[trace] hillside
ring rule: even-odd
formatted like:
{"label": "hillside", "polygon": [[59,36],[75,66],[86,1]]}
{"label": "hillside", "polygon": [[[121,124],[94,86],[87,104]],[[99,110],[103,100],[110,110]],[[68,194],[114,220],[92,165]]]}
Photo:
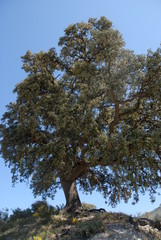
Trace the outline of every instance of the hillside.
{"label": "hillside", "polygon": [[159,220],[160,222],[161,218],[161,203],[160,206],[152,211],[151,212],[147,212],[142,216],[145,217],[146,217],[150,219],[155,221]]}
{"label": "hillside", "polygon": [[12,215],[8,217],[1,212],[0,233],[0,240],[58,240],[56,239],[69,240],[75,239],[79,240],[88,239],[92,240],[103,239],[126,239],[133,240],[131,239],[150,240],[154,239],[158,240],[161,239],[161,222],[157,221],[155,222],[145,218],[134,218],[130,216],[120,213],[114,213],[106,212],[102,210],[91,209],[78,211],[74,214],[62,214],[59,208],[55,209],[50,206],[48,206],[41,202],[33,204],[31,209],[22,210],[18,209],[14,211]]}

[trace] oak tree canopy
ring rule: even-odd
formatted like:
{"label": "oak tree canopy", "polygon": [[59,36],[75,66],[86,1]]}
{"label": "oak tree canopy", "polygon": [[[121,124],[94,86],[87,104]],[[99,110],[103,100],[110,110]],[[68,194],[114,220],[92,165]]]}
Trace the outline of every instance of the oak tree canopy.
{"label": "oak tree canopy", "polygon": [[126,201],[133,196],[134,202],[138,201],[140,192],[150,191],[150,198],[154,201],[154,195],[161,182],[161,133],[160,129],[161,107],[161,47],[154,52],[149,50],[147,55],[137,55],[132,51],[125,48],[125,44],[120,33],[112,27],[112,23],[103,16],[99,19],[90,18],[88,23],[82,22],[68,26],[59,41],[59,55],[53,47],[47,52],[33,53],[29,51],[22,57],[23,63],[23,68],[27,74],[26,78],[15,87],[14,91],[17,96],[16,101],[9,104],[2,118],[0,128],[1,154],[5,162],[11,169],[13,176],[13,182],[30,180],[30,186],[33,190],[34,195],[54,198],[56,192],[59,187],[63,189],[66,199],[66,205],[65,210],[72,211],[81,206],[76,185],[84,192],[91,192],[95,190],[101,192],[109,204],[116,205],[122,198]]}

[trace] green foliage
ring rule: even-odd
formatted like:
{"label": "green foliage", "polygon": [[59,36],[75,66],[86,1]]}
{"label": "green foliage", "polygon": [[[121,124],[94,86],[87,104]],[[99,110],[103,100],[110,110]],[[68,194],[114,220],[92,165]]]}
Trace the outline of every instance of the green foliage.
{"label": "green foliage", "polygon": [[90,204],[88,203],[82,202],[82,205],[83,209],[89,210],[94,209],[96,209],[96,206],[94,204]]}
{"label": "green foliage", "polygon": [[11,169],[13,176],[13,182],[31,179],[31,187],[35,195],[40,195],[53,198],[62,181],[77,182],[82,190],[86,192],[96,190],[101,192],[111,205],[115,205],[123,198],[126,202],[133,195],[134,203],[138,201],[138,193],[149,190],[152,202],[157,189],[160,185],[161,179],[160,171],[161,167],[160,154],[161,146],[160,125],[161,111],[160,107],[161,97],[160,91],[161,87],[161,51],[159,47],[156,52],[149,51],[147,55],[136,55],[131,51],[124,48],[124,42],[120,33],[112,27],[112,23],[103,16],[99,19],[90,18],[87,24],[83,22],[71,25],[65,29],[64,36],[59,39],[60,53],[59,57],[54,47],[47,52],[33,53],[29,51],[22,57],[24,69],[28,75],[25,80],[18,84],[13,91],[18,95],[16,101],[9,104],[2,118],[0,129],[1,154],[5,161]]}
{"label": "green foliage", "polygon": [[[6,210],[1,211],[2,221],[3,219],[3,225],[0,221],[0,239],[10,239],[10,238],[14,240],[19,239],[29,240],[38,239],[55,239],[56,235],[54,234],[61,235],[62,233],[62,240],[63,238],[64,227],[69,225],[69,229],[71,228],[68,238],[67,238],[65,234],[65,239],[71,239],[80,236],[84,238],[98,232],[103,231],[103,223],[96,214],[92,222],[87,218],[88,224],[81,220],[81,216],[83,220],[83,212],[79,217],[81,221],[77,222],[77,219],[73,224],[71,215],[57,214],[59,209],[60,210],[64,207],[62,206],[51,207],[46,201],[37,201],[30,206],[32,207],[22,210],[19,208],[12,210],[14,212],[9,216],[7,215],[8,211]],[[86,202],[86,206],[93,206],[87,203]],[[51,209],[54,209],[54,212],[51,212]],[[73,230],[72,232],[72,226],[75,226]],[[36,216],[35,213],[39,213]],[[84,213],[87,214],[87,212]]]}
{"label": "green foliage", "polygon": [[30,216],[31,214],[31,210],[28,208],[24,210],[22,210],[19,208],[16,209],[12,211],[14,212],[10,215],[10,220],[13,221],[20,219],[24,219]]}
{"label": "green foliage", "polygon": [[7,226],[9,218],[8,211],[8,209],[4,209],[0,211],[0,232],[3,232],[7,230]]}
{"label": "green foliage", "polygon": [[92,237],[90,236],[100,232],[103,232],[104,230],[103,222],[101,221],[97,221],[93,222],[83,223],[79,224],[79,229],[80,235],[87,238]]}
{"label": "green foliage", "polygon": [[8,209],[4,209],[0,211],[0,222],[6,222],[7,221],[9,216],[8,215]]}
{"label": "green foliage", "polygon": [[54,208],[55,214],[59,214],[64,207],[65,207],[64,204],[59,204],[61,205],[56,205]]}
{"label": "green foliage", "polygon": [[33,203],[31,207],[32,212],[33,212],[42,211],[40,210],[48,211],[49,208],[47,202],[43,201],[38,201],[34,203]]}
{"label": "green foliage", "polygon": [[[23,210],[19,208],[12,210],[12,214],[8,217],[8,210],[2,211],[0,211],[1,215],[0,226],[0,239],[4,240],[8,238],[9,239],[23,239],[27,240],[30,239],[34,239],[38,236],[45,237],[41,239],[48,239],[47,237],[47,233],[45,230],[45,235],[41,227],[42,226],[46,227],[44,226],[50,225],[51,219],[51,218],[55,213],[56,215],[55,208],[48,204],[44,201],[38,201],[34,203],[33,203],[31,207],[24,210]],[[51,235],[54,231],[50,231]],[[39,236],[39,232],[41,233]]]}
{"label": "green foliage", "polygon": [[38,201],[34,203],[33,203],[31,207],[32,215],[33,217],[40,218],[47,222],[49,221],[51,216],[55,213],[55,211],[54,207],[50,205],[45,201]]}

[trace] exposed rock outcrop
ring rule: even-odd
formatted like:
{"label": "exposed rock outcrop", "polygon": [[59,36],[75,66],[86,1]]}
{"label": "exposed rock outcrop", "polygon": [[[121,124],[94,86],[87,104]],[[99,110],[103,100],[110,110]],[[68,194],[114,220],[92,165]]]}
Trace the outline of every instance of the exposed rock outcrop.
{"label": "exposed rock outcrop", "polygon": [[89,239],[92,240],[106,240],[104,239],[111,240],[161,240],[161,222],[158,221],[156,222],[150,220],[145,218],[136,218],[128,217],[127,215],[119,214],[118,215],[118,221],[106,223],[105,227],[105,231],[103,233],[99,233]]}

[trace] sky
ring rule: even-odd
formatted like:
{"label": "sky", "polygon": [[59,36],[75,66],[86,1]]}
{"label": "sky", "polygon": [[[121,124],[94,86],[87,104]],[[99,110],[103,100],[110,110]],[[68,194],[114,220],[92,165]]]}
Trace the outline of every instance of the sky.
{"label": "sky", "polygon": [[[41,51],[47,51],[54,46],[58,50],[58,39],[63,35],[64,30],[68,25],[83,21],[87,22],[90,17],[99,18],[103,16],[113,22],[113,27],[120,31],[126,43],[126,48],[133,50],[137,54],[146,54],[148,49],[156,50],[160,46],[161,40],[161,0],[83,0],[79,1],[73,0],[0,0],[0,81],[1,85],[0,90],[0,119],[6,109],[6,105],[10,102],[15,101],[16,97],[12,91],[16,85],[24,79],[26,75],[21,68],[22,66],[21,56],[25,55],[26,51],[29,50],[34,53]],[[42,198],[34,198],[28,183],[19,183],[14,187],[12,187],[12,176],[9,168],[4,165],[4,160],[0,156],[0,210],[6,208],[12,209],[19,208],[24,209],[31,206],[31,204]],[[108,205],[100,194],[93,192],[91,196],[80,193],[81,201],[94,204],[99,208],[103,207],[108,211],[115,211],[135,215],[142,213],[151,211],[161,204],[161,196],[156,196],[156,202],[151,205],[148,194],[140,197],[139,203],[133,206],[130,201],[126,204],[122,202],[118,204],[116,208],[112,208]],[[48,200],[49,203],[55,206],[65,203],[65,198],[61,189],[57,194],[54,201]]]}

